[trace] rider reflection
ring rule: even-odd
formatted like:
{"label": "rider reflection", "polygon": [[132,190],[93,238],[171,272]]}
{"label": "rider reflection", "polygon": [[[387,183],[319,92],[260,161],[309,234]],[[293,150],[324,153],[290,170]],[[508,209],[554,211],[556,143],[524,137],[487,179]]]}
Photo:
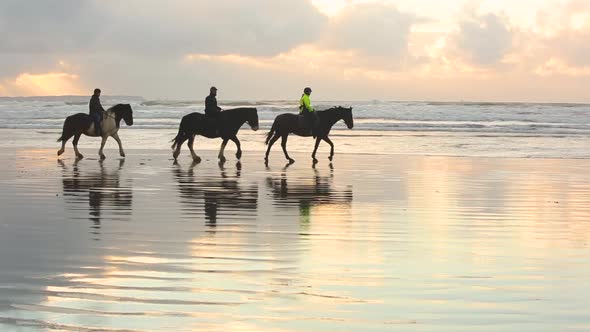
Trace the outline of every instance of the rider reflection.
{"label": "rider reflection", "polygon": [[300,224],[304,226],[310,223],[312,218],[311,213],[312,207],[322,205],[341,204],[350,205],[353,199],[352,187],[347,185],[346,189],[339,190],[334,188],[333,177],[334,179],[334,170],[330,164],[330,174],[323,177],[315,167],[313,169],[314,173],[312,177],[290,176],[289,178],[287,170],[290,165],[289,163],[282,171],[280,177],[268,177],[266,181],[267,187],[271,190],[271,194],[276,203],[280,205],[295,206],[299,207],[299,216]]}
{"label": "rider reflection", "polygon": [[241,163],[237,162],[235,172],[227,170],[223,163],[219,163],[220,177],[212,177],[209,172],[201,176],[196,172],[195,167],[199,163],[193,162],[187,170],[183,170],[181,166],[177,164],[173,169],[174,176],[178,183],[179,195],[181,199],[181,203],[187,207],[182,210],[187,215],[193,216],[204,212],[205,224],[209,227],[216,228],[218,219],[224,215],[231,215],[235,214],[239,211],[239,215],[247,215],[251,213],[255,214],[257,210],[258,200],[258,186],[256,183],[246,186],[242,186],[239,181],[241,174]]}
{"label": "rider reflection", "polygon": [[79,165],[79,160],[75,160],[71,169],[61,160],[57,160],[62,169],[62,176],[63,194],[69,210],[77,212],[80,208],[80,204],[87,201],[89,217],[88,218],[92,223],[92,227],[97,232],[101,227],[104,210],[117,211],[116,218],[123,216],[129,217],[131,213],[132,200],[133,196],[131,188],[120,185],[120,173],[124,165],[124,159],[120,159],[118,167],[114,171],[110,171],[104,166],[104,162],[99,162],[99,171],[83,171]]}

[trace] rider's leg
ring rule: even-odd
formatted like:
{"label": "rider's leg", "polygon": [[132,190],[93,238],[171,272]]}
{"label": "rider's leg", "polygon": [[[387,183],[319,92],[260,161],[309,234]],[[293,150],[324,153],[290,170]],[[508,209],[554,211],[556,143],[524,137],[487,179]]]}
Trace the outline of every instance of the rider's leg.
{"label": "rider's leg", "polygon": [[97,112],[96,112],[92,114],[93,119],[95,128],[95,134],[98,136],[102,136],[101,119],[101,114]]}
{"label": "rider's leg", "polygon": [[314,136],[318,136],[318,130],[320,122],[319,116],[317,113],[317,111],[313,111],[315,112],[312,112],[312,132]]}

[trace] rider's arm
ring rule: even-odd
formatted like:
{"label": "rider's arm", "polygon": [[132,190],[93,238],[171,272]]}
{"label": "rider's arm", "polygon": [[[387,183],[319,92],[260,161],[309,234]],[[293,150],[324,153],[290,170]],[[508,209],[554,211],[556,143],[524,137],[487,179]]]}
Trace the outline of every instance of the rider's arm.
{"label": "rider's arm", "polygon": [[310,100],[308,96],[304,96],[303,99],[303,104],[305,108],[306,109],[310,112],[314,112],[314,110],[311,104]]}

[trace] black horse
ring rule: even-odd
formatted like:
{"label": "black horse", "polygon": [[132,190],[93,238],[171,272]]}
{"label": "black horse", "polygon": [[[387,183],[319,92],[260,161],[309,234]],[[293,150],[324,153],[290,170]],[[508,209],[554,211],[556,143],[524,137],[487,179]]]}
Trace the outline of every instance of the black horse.
{"label": "black horse", "polygon": [[194,152],[193,146],[195,135],[200,135],[209,138],[222,138],[223,140],[218,156],[220,162],[225,162],[224,150],[229,139],[236,143],[237,149],[236,158],[240,159],[242,154],[240,142],[237,137],[237,132],[246,121],[254,131],[258,130],[258,116],[256,108],[237,108],[223,111],[219,115],[217,123],[221,123],[217,131],[210,126],[211,122],[204,114],[196,112],[186,115],[182,118],[177,136],[173,140],[172,148],[174,151],[173,156],[175,160],[178,158],[182,144],[187,140],[194,161],[200,162],[201,158]]}
{"label": "black horse", "polygon": [[[291,133],[301,136],[307,137],[312,135],[302,116],[290,113],[285,113],[277,116],[274,121],[271,129],[268,134],[265,142],[268,146],[265,157],[265,163],[268,163],[268,157],[272,146],[280,136],[282,139],[281,145],[286,158],[291,164],[295,161],[289,157],[286,148],[288,135]],[[315,146],[312,155],[313,162],[317,164],[316,153],[321,139],[327,142],[331,148],[329,160],[332,161],[334,153],[334,145],[328,136],[333,125],[343,119],[349,129],[353,129],[353,122],[352,107],[346,108],[339,106],[322,111],[317,111],[320,123],[317,129]]]}
{"label": "black horse", "polygon": [[[108,137],[111,136],[118,142],[120,156],[125,157],[125,155],[120,138],[118,136],[118,131],[120,127],[120,121],[123,119],[128,126],[133,125],[133,114],[130,104],[117,104],[103,113],[103,119],[101,123],[102,131],[102,137],[101,146],[99,150],[99,155],[101,159],[105,159],[103,152],[104,146]],[[73,135],[73,145],[77,159],[80,159],[84,156],[78,151],[77,146],[79,139],[82,134],[93,137],[97,137],[95,131],[93,119],[87,114],[83,113],[78,113],[70,116],[65,119],[61,136],[57,141],[62,143],[61,149],[57,153],[58,157],[64,152],[66,143]]]}

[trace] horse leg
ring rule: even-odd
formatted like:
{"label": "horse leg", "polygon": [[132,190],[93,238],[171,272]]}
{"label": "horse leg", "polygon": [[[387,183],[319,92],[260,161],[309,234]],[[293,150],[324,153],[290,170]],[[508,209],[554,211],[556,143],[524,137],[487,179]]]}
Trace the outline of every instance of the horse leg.
{"label": "horse leg", "polygon": [[321,141],[321,138],[319,137],[317,137],[315,143],[314,149],[312,155],[313,163],[315,164],[319,161],[316,158],[316,153],[318,148]]}
{"label": "horse leg", "polygon": [[77,158],[80,159],[84,158],[84,157],[79,151],[77,147],[77,145],[81,135],[81,133],[76,133],[73,140],[73,147]]}
{"label": "horse leg", "polygon": [[104,136],[102,137],[101,146],[99,150],[99,155],[101,160],[105,159],[106,157],[103,153],[103,149],[108,137],[109,136]]}
{"label": "horse leg", "polygon": [[268,147],[265,156],[265,163],[268,164],[268,158],[272,145],[277,141],[280,136],[279,137],[278,133],[275,133],[273,137],[269,140],[268,145]]}
{"label": "horse leg", "polygon": [[334,152],[334,145],[332,141],[330,140],[328,136],[324,137],[322,139],[329,144],[331,149],[330,151],[329,160],[331,161],[333,160]]}
{"label": "horse leg", "polygon": [[61,138],[57,141],[62,141],[62,145],[60,149],[58,150],[57,155],[59,156],[63,154],[65,150],[65,146],[68,140],[73,136],[74,136],[74,130],[72,130],[70,122],[66,119],[63,126]]}
{"label": "horse leg", "polygon": [[226,158],[224,156],[224,150],[227,144],[228,140],[227,138],[224,138],[222,143],[220,149],[218,156],[220,163],[224,163],[226,160]]}
{"label": "horse leg", "polygon": [[191,135],[191,136],[188,140],[188,144],[187,144],[191,153],[193,160],[193,162],[198,163],[201,161],[201,158],[195,153],[193,145],[194,144],[195,136],[196,135]]}
{"label": "horse leg", "polygon": [[[182,144],[184,144],[184,142],[190,137],[184,136],[183,136],[178,143],[175,150],[173,154],[173,158],[176,160],[178,157],[180,153]],[[190,135],[192,135],[191,133]]]}
{"label": "horse leg", "polygon": [[71,134],[69,137],[65,138],[63,138],[62,143],[62,145],[60,149],[58,150],[57,155],[59,156],[63,154],[65,150],[65,146],[67,142],[71,137]]}
{"label": "horse leg", "polygon": [[112,136],[116,141],[118,143],[120,156],[123,157],[125,157],[125,153],[123,149],[121,141],[118,135],[118,133],[114,133]]}
{"label": "horse leg", "polygon": [[290,164],[295,162],[295,160],[289,157],[288,153],[286,149],[287,143],[288,134],[284,134],[282,137],[282,140],[281,145],[286,158],[287,158]]}
{"label": "horse leg", "polygon": [[242,155],[241,144],[237,136],[234,136],[230,138],[236,145],[237,148],[236,157],[238,160],[240,159]]}

